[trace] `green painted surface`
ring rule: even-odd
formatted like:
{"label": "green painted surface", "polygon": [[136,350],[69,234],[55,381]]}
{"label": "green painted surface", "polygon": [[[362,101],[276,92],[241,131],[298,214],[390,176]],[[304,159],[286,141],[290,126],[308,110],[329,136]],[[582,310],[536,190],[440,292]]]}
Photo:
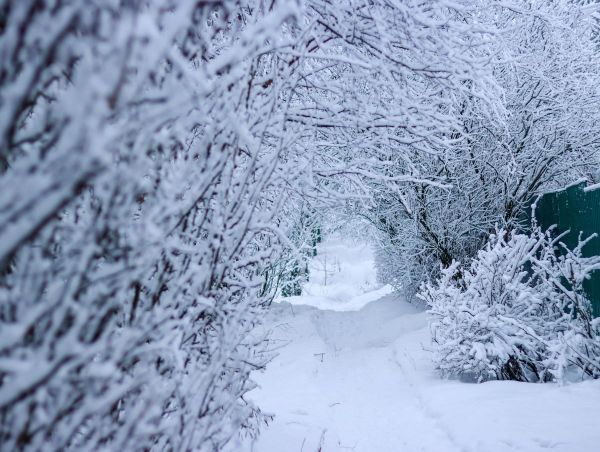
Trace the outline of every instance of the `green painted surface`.
{"label": "green painted surface", "polygon": [[[578,244],[579,236],[584,239],[595,233],[600,236],[600,189],[585,191],[586,183],[582,182],[576,185],[571,186],[561,191],[543,194],[536,204],[535,216],[538,223],[543,229],[547,229],[553,225],[557,226],[556,232],[561,233],[569,231],[561,241],[572,250]],[[592,304],[593,313],[594,317],[600,317],[600,271],[595,271],[590,279],[584,282],[584,288]],[[600,255],[600,237],[596,237],[582,249],[584,257]]]}

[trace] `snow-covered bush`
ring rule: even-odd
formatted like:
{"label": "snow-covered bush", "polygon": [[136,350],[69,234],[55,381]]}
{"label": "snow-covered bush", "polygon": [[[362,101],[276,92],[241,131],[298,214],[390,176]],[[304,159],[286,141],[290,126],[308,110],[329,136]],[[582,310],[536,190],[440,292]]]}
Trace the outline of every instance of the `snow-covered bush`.
{"label": "snow-covered bush", "polygon": [[563,381],[566,372],[577,372],[580,377],[600,377],[600,333],[597,320],[591,319],[591,305],[584,295],[582,284],[591,272],[600,268],[600,257],[584,258],[581,252],[588,240],[598,239],[593,236],[579,243],[577,249],[569,250],[560,243],[560,237],[552,238],[551,234],[536,230],[531,236],[500,231],[491,237],[487,245],[467,267],[456,262],[443,270],[438,283],[425,285],[418,296],[428,304],[433,346],[436,366],[443,376],[458,376],[479,381],[494,379],[507,379],[525,381]]}
{"label": "snow-covered bush", "polygon": [[250,372],[265,365],[264,342],[249,337],[267,301],[261,292],[263,268],[280,249],[272,221],[277,212],[272,194],[282,192],[273,174],[282,145],[269,134],[281,132],[282,118],[270,107],[291,76],[265,84],[265,43],[277,48],[276,33],[297,15],[292,4],[273,2],[269,10],[240,1],[88,1],[16,0],[1,3],[0,36],[0,351],[0,450],[219,450],[240,433],[254,434],[265,416],[243,395],[253,387]]}

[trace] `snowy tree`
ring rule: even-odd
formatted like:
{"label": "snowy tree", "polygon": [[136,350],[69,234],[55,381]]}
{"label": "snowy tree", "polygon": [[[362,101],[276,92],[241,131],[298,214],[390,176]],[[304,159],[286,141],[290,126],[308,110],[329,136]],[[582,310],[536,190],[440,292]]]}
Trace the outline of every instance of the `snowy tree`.
{"label": "snowy tree", "polygon": [[447,267],[454,260],[465,260],[473,257],[497,226],[514,229],[521,219],[523,208],[528,206],[538,193],[561,186],[581,177],[594,181],[600,161],[598,118],[599,55],[594,41],[595,21],[585,10],[569,2],[524,1],[482,9],[468,19],[493,33],[488,49],[495,79],[504,95],[491,111],[489,98],[481,99],[468,94],[456,100],[455,113],[460,125],[447,136],[449,142],[432,148],[430,153],[413,153],[408,165],[404,160],[397,160],[397,172],[411,171],[437,181],[438,185],[427,183],[406,184],[393,190],[384,184],[374,184],[376,204],[365,214],[380,231],[379,263],[382,279],[404,289],[408,295],[413,294],[424,279],[437,277],[440,266]]}
{"label": "snowy tree", "polygon": [[[347,203],[359,214],[377,198],[372,185],[397,191],[408,182],[440,185],[431,174],[419,174],[412,163],[414,157],[447,146],[449,134],[459,126],[456,111],[456,97],[495,98],[499,93],[491,75],[484,33],[479,26],[464,25],[465,18],[475,13],[473,2],[462,2],[451,5],[444,1],[368,2],[360,1],[345,3],[314,0],[306,3],[306,27],[292,28],[289,33],[295,36],[301,33],[305,39],[299,47],[290,53],[292,63],[299,66],[302,76],[286,97],[286,129],[301,137],[286,149],[281,158],[286,162],[282,185],[292,204],[305,206],[309,210],[339,209]],[[289,279],[296,280],[299,272],[290,269]],[[405,163],[404,168],[396,164],[399,160]]]}

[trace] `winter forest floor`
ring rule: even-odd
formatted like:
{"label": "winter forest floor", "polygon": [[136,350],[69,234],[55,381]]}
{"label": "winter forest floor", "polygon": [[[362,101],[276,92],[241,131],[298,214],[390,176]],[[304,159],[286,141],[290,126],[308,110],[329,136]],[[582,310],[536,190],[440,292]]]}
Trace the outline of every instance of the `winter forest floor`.
{"label": "winter forest floor", "polygon": [[247,449],[256,452],[302,452],[469,451],[476,452],[525,451],[595,451],[600,443],[600,381],[566,385],[495,382],[473,384],[442,380],[436,375],[425,347],[429,341],[426,313],[390,293],[392,289],[376,285],[372,254],[368,246],[337,240],[331,240],[321,246],[311,265],[311,278],[304,288],[304,295],[275,304],[264,326],[281,347],[265,372],[255,374],[254,379],[260,385],[250,395],[264,411],[276,416],[255,442],[246,445]]}

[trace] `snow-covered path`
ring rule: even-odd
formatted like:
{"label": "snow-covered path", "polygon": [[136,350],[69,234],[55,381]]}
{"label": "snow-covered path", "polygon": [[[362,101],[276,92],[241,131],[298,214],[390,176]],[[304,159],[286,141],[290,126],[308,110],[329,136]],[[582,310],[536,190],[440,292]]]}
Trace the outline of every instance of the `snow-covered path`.
{"label": "snow-covered path", "polygon": [[413,306],[388,293],[389,289],[375,286],[371,255],[368,248],[333,242],[320,251],[338,266],[326,285],[316,270],[307,286],[308,294],[274,306],[264,327],[272,331],[272,337],[282,345],[278,355],[264,373],[254,375],[260,387],[250,394],[264,410],[277,416],[249,448],[255,452],[406,451],[471,451],[475,452],[522,451],[596,451],[600,442],[600,382],[588,382],[564,387],[508,382],[492,382],[479,385],[440,380],[434,372],[425,347],[429,340],[425,314]]}

